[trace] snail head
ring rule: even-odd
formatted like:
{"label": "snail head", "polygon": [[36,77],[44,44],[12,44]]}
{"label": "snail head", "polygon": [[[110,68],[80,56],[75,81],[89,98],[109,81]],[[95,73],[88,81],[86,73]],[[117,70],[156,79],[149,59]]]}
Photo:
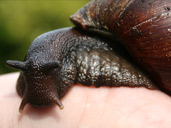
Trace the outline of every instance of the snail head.
{"label": "snail head", "polygon": [[[52,62],[41,62],[37,59],[33,58],[29,59],[28,60],[24,62],[12,60],[9,60],[6,62],[7,66],[12,67],[10,68],[18,69],[23,72],[22,73],[24,78],[24,83],[26,84],[24,89],[23,96],[22,94],[23,99],[20,105],[19,111],[22,112],[24,108],[24,106],[28,103],[32,105],[32,106],[39,107],[49,106],[55,104],[57,104],[61,110],[62,108],[63,110],[63,106],[59,99],[58,94],[58,88],[56,84],[58,83],[56,77],[53,77],[58,75],[56,71],[60,69],[60,62],[56,61]],[[53,73],[54,75],[51,74]]]}

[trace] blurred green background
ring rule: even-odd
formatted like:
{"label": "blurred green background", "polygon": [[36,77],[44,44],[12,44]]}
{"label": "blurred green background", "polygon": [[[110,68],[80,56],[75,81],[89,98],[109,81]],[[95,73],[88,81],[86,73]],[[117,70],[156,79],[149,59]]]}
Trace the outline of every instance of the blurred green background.
{"label": "blurred green background", "polygon": [[9,59],[20,60],[24,61],[23,60],[29,46],[34,39],[35,38],[39,35],[45,32],[53,30],[59,28],[61,28],[69,26],[73,26],[69,19],[69,16],[75,12],[84,5],[91,0],[41,0],[43,1],[37,0],[0,0],[0,74],[8,73],[9,72],[16,71],[5,66],[5,61]]}

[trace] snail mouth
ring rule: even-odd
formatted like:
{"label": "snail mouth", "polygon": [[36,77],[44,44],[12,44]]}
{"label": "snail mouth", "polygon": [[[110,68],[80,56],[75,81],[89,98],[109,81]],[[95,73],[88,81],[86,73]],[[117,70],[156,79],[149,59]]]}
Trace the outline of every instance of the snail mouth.
{"label": "snail mouth", "polygon": [[24,108],[28,103],[35,107],[45,107],[50,106],[55,104],[62,110],[64,107],[60,100],[59,99],[59,98],[53,95],[52,95],[48,97],[48,99],[42,97],[40,98],[28,99],[26,95],[24,98],[23,98],[19,108],[19,112],[22,113]]}
{"label": "snail mouth", "polygon": [[57,90],[53,84],[50,84],[51,81],[48,82],[49,84],[46,83],[46,87],[45,85],[40,83],[35,85],[36,84],[32,84],[27,87],[24,96],[23,94],[23,98],[19,108],[19,112],[22,113],[23,110],[27,103],[28,104],[29,104],[34,107],[46,107],[51,106],[56,104],[60,109],[63,109],[64,107],[60,100],[58,96]]}

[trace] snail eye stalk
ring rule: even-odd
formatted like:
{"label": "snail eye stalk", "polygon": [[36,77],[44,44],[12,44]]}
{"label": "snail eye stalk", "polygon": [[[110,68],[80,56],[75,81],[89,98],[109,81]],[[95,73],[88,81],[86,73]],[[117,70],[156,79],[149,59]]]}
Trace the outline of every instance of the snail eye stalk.
{"label": "snail eye stalk", "polygon": [[44,71],[49,71],[53,69],[55,69],[61,67],[61,66],[60,62],[56,61],[57,62],[46,62],[42,64],[41,69]]}
{"label": "snail eye stalk", "polygon": [[27,63],[19,61],[13,60],[8,60],[7,62],[6,60],[6,65],[12,68],[22,70],[23,71],[27,69],[26,64]]}

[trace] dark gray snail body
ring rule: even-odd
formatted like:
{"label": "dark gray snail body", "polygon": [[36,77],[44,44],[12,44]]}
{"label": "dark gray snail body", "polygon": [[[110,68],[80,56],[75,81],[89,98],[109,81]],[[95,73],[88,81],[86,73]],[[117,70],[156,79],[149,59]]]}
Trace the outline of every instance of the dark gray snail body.
{"label": "dark gray snail body", "polygon": [[139,87],[143,86],[151,89],[155,88],[153,84],[147,76],[136,66],[132,63],[126,55],[125,51],[121,49],[122,47],[116,44],[110,47],[110,41],[105,41],[105,40],[94,35],[90,36],[85,34],[78,30],[73,28],[66,28],[52,31],[44,34],[35,39],[31,45],[28,51],[24,62],[14,61],[7,61],[7,65],[14,68],[19,69],[22,71],[18,80],[17,85],[17,92],[23,99],[19,110],[21,112],[26,104],[29,103],[34,106],[41,107],[57,104],[62,110],[63,106],[59,99],[63,97],[71,86],[76,83],[80,83],[88,86],[93,85],[97,87],[104,86],[122,86]]}
{"label": "dark gray snail body", "polygon": [[[137,66],[135,64],[128,55],[128,53],[117,43],[111,39],[104,38],[92,33],[88,34],[86,31],[80,30],[77,28],[66,28],[52,31],[44,34],[35,39],[31,45],[29,49],[25,58],[24,62],[16,61],[7,61],[7,65],[14,68],[22,70],[17,83],[17,91],[19,95],[23,98],[22,102],[20,106],[20,111],[22,111],[25,105],[29,103],[34,106],[41,107],[57,104],[62,110],[63,106],[60,100],[66,93],[72,85],[76,83],[80,83],[88,86],[93,85],[97,87],[104,86],[117,86],[140,87],[146,87],[150,89],[155,89],[153,83],[145,73]],[[121,7],[115,8],[114,1],[110,0],[99,1],[93,1],[86,6],[79,12],[72,16],[72,19],[75,24],[80,26],[86,29],[91,28],[97,31],[106,30],[108,24],[103,21],[103,15],[94,8],[97,11],[92,10],[92,14],[88,16],[95,16],[97,12],[102,15],[98,15],[95,19],[90,22],[86,21],[85,17],[90,18],[85,14],[79,14],[88,10],[86,10],[88,6],[93,7],[94,3],[98,3],[102,2],[104,5],[109,6],[110,12],[108,9],[108,14],[112,15],[111,11],[116,11]],[[133,0],[129,1],[115,1],[118,2],[123,2],[124,6],[130,4],[134,2]],[[166,75],[169,79],[170,68],[168,68],[168,72]],[[104,27],[98,27],[97,24],[103,26]],[[114,31],[109,29],[109,32]],[[170,67],[170,60],[168,64]],[[169,37],[166,39],[170,39],[170,35]],[[95,26],[90,26],[93,24]],[[98,23],[96,24],[94,22]]]}

